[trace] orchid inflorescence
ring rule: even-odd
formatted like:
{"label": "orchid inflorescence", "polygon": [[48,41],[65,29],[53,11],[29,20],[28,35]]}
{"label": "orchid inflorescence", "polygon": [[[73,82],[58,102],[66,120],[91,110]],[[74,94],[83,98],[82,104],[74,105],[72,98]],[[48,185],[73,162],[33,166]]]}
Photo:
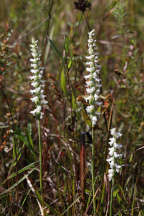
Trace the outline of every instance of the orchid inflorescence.
{"label": "orchid inflorescence", "polygon": [[84,77],[86,80],[86,91],[87,95],[85,97],[86,102],[90,103],[89,104],[86,109],[87,112],[92,123],[92,127],[94,127],[96,124],[99,118],[100,114],[100,110],[98,109],[102,104],[102,102],[100,98],[101,88],[102,86],[100,77],[100,73],[101,67],[98,62],[99,62],[99,54],[97,51],[96,41],[94,38],[95,34],[95,30],[94,29],[87,34],[89,34],[88,43],[88,56],[86,56],[87,61],[86,63],[87,67],[86,69],[89,74],[84,76]]}
{"label": "orchid inflorescence", "polygon": [[111,132],[111,136],[112,136],[109,140],[109,145],[110,145],[109,149],[109,153],[108,156],[109,154],[107,161],[108,162],[110,167],[108,171],[108,177],[109,181],[111,181],[115,173],[115,172],[119,173],[122,167],[123,166],[119,164],[119,159],[122,158],[123,155],[119,153],[119,152],[122,147],[122,145],[117,143],[117,139],[121,137],[122,135],[121,133],[116,131],[116,128],[114,128],[110,130]]}
{"label": "orchid inflorescence", "polygon": [[31,86],[34,88],[30,90],[30,91],[32,95],[32,99],[31,97],[32,102],[34,102],[36,107],[33,111],[29,112],[32,114],[38,119],[42,119],[43,115],[42,109],[42,105],[44,105],[48,103],[45,99],[46,96],[44,94],[44,82],[42,78],[43,76],[43,69],[41,66],[40,55],[41,57],[38,47],[38,41],[37,41],[33,38],[32,37],[32,42],[30,46],[31,48],[31,52],[32,58],[30,59],[31,65],[31,71],[32,75],[30,76],[31,82]]}

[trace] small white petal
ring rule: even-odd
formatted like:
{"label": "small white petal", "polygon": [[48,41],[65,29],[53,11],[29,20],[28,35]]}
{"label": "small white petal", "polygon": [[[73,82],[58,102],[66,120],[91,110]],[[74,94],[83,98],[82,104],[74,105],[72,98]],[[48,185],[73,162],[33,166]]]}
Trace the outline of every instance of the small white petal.
{"label": "small white petal", "polygon": [[34,109],[33,111],[29,112],[34,115],[40,114],[41,110],[41,106],[37,106],[36,109]]}
{"label": "small white petal", "polygon": [[89,102],[95,98],[91,95],[90,95],[88,96],[87,96],[84,98],[86,102]]}
{"label": "small white petal", "polygon": [[109,155],[112,156],[113,156],[114,152],[115,152],[115,148],[114,147],[110,147],[109,150]]}
{"label": "small white petal", "polygon": [[87,82],[86,80],[86,85],[89,86],[93,85],[95,83],[93,81],[89,80]]}
{"label": "small white petal", "polygon": [[88,39],[88,43],[93,43],[95,41],[92,39]]}
{"label": "small white petal", "polygon": [[47,104],[49,102],[44,98],[47,97],[43,94],[40,95],[41,103],[42,104]]}
{"label": "small white petal", "polygon": [[31,76],[29,78],[32,80],[34,80],[38,77],[36,76]]}
{"label": "small white petal", "polygon": [[93,60],[95,56],[96,55],[89,55],[91,56],[87,56],[85,57],[89,60]]}
{"label": "small white petal", "polygon": [[89,36],[94,36],[95,34],[95,29],[92,29],[89,33],[88,32]]}
{"label": "small white petal", "polygon": [[97,75],[96,70],[92,75],[93,79],[99,79],[98,74]]}
{"label": "small white petal", "polygon": [[113,137],[109,139],[109,143],[111,147],[116,141],[117,140]]}
{"label": "small white petal", "polygon": [[41,104],[45,105],[48,104],[48,101],[47,101],[43,99],[42,101],[41,99]]}
{"label": "small white petal", "polygon": [[94,53],[93,47],[90,46],[88,50],[89,55],[93,55]]}
{"label": "small white petal", "polygon": [[95,92],[95,87],[90,87],[92,88],[87,88],[86,91],[89,95],[90,94],[94,92]]}
{"label": "small white petal", "polygon": [[35,63],[40,60],[39,56],[38,58],[30,58],[30,62]]}
{"label": "small white petal", "polygon": [[95,67],[89,67],[91,68],[86,68],[87,71],[90,72],[90,73],[95,71]]}
{"label": "small white petal", "polygon": [[114,143],[114,147],[117,149],[123,148],[122,147],[122,145],[120,144]]}
{"label": "small white petal", "polygon": [[86,107],[86,111],[89,113],[92,113],[94,109],[94,107],[95,106],[91,105]]}
{"label": "small white petal", "polygon": [[96,100],[100,99],[98,98],[100,97],[96,94],[94,94],[95,101]]}
{"label": "small white petal", "polygon": [[39,101],[39,97],[37,96],[33,97],[31,99],[32,102],[37,103]]}
{"label": "small white petal", "polygon": [[111,157],[105,160],[109,163],[110,163],[114,161],[114,157]]}
{"label": "small white petal", "polygon": [[30,84],[35,88],[37,88],[39,84],[39,82],[34,81]]}
{"label": "small white petal", "polygon": [[96,124],[98,120],[96,116],[93,116],[91,119],[93,127],[95,124],[96,126]]}
{"label": "small white petal", "polygon": [[97,84],[97,87],[100,88],[102,87],[102,84]]}
{"label": "small white petal", "polygon": [[[101,80],[100,79],[96,77],[97,78],[94,78],[95,81],[100,84],[101,82]],[[101,84],[101,86],[102,86],[102,85]],[[97,85],[97,87],[98,87],[98,86]]]}
{"label": "small white petal", "polygon": [[35,69],[39,66],[35,63],[31,63],[31,67]]}
{"label": "small white petal", "polygon": [[113,169],[109,169],[108,171],[108,175],[109,181],[111,181],[114,175],[114,170]]}
{"label": "small white petal", "polygon": [[92,74],[88,74],[90,75],[85,75],[84,78],[87,79],[91,79],[92,78]]}
{"label": "small white petal", "polygon": [[111,169],[113,169],[115,167],[115,163],[113,159],[109,164]]}
{"label": "small white petal", "polygon": [[44,113],[42,111],[40,114],[40,119],[42,119],[44,115]]}
{"label": "small white petal", "polygon": [[97,89],[96,92],[97,95],[100,94],[100,89]]}
{"label": "small white petal", "polygon": [[33,94],[34,93],[36,93],[36,94],[41,92],[42,91],[40,86],[32,90],[29,91]]}
{"label": "small white petal", "polygon": [[114,157],[117,158],[122,158],[123,155],[121,154],[116,153],[118,152],[114,152]]}
{"label": "small white petal", "polygon": [[30,71],[35,74],[36,73],[40,72],[39,71],[38,69],[31,69]]}
{"label": "small white petal", "polygon": [[117,174],[118,173],[119,173],[122,167],[123,166],[119,165],[116,164],[115,166]]}
{"label": "small white petal", "polygon": [[115,136],[116,132],[116,128],[113,128],[109,131],[111,131],[111,135],[114,136]]}

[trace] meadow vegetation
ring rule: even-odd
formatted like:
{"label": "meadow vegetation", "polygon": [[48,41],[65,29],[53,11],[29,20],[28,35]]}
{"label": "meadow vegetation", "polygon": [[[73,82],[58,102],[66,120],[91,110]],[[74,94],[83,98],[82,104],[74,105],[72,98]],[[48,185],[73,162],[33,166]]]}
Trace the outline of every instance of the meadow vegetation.
{"label": "meadow vegetation", "polygon": [[[144,23],[144,2],[140,0],[75,0],[71,1],[65,0],[0,0],[0,168],[0,215],[5,216],[93,216],[144,216],[144,87],[144,39],[143,35]],[[101,101],[101,107],[95,108],[100,115],[97,122],[93,125],[91,117],[87,111],[91,104],[91,100],[84,100],[89,90],[89,80],[84,79],[88,74],[86,57],[94,51],[88,51],[88,33],[94,29],[100,69],[98,80],[101,84],[99,97]],[[33,89],[38,85],[42,85],[45,101],[43,107],[35,111],[35,106],[41,103],[41,97],[32,99]],[[111,159],[112,144],[116,145],[114,149],[119,151],[119,163],[115,167],[119,173],[115,172],[112,178],[110,167],[113,159]],[[38,70],[42,70],[43,74],[35,74],[33,80],[42,78],[44,82],[40,81],[32,84],[31,73],[39,73]],[[38,56],[34,53],[34,40],[38,47]],[[38,63],[38,69],[33,65]]]}

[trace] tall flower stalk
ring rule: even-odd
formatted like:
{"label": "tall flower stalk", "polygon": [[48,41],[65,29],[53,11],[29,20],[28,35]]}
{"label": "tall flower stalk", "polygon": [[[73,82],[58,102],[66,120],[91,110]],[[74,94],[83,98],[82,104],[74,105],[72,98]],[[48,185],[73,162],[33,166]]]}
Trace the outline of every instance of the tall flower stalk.
{"label": "tall flower stalk", "polygon": [[30,46],[31,50],[31,54],[32,56],[30,60],[31,64],[31,75],[30,77],[32,89],[30,91],[32,95],[32,99],[31,97],[32,103],[33,101],[35,105],[35,109],[33,111],[29,112],[36,117],[37,123],[38,132],[39,142],[39,153],[40,171],[40,190],[42,193],[42,149],[41,134],[40,119],[42,119],[44,114],[42,111],[42,107],[48,103],[45,98],[44,91],[44,82],[42,78],[43,74],[43,69],[41,66],[40,56],[41,57],[38,47],[38,41],[37,41],[33,38],[32,37],[32,42]]}
{"label": "tall flower stalk", "polygon": [[122,145],[117,143],[117,139],[119,139],[122,135],[121,133],[116,131],[116,128],[112,128],[114,129],[111,129],[111,136],[112,136],[109,140],[109,146],[110,144],[109,151],[107,162],[109,163],[108,178],[110,182],[112,182],[111,190],[110,207],[110,216],[112,216],[112,209],[113,193],[114,179],[114,175],[116,172],[119,173],[122,167],[123,166],[119,164],[119,159],[122,158],[122,154],[120,152],[121,147],[122,149]]}
{"label": "tall flower stalk", "polygon": [[87,108],[86,109],[87,112],[92,124],[92,161],[91,165],[92,179],[92,184],[93,204],[93,208],[94,214],[96,214],[96,210],[95,193],[95,170],[94,166],[95,156],[94,135],[94,127],[97,123],[98,120],[100,116],[100,108],[102,104],[102,102],[100,96],[102,86],[100,77],[100,73],[101,67],[99,64],[99,54],[97,51],[96,40],[94,39],[95,35],[95,31],[94,29],[87,34],[89,35],[88,42],[88,56],[86,56],[87,61],[86,64],[86,69],[88,73],[84,78],[85,78],[86,82],[86,94],[85,99],[88,104]]}

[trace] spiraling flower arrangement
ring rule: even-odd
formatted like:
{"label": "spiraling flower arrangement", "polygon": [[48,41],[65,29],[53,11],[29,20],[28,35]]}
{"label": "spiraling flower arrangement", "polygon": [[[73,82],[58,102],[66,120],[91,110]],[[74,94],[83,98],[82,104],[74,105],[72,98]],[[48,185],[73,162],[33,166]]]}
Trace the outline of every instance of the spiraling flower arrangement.
{"label": "spiraling flower arrangement", "polygon": [[95,31],[94,29],[87,34],[89,34],[88,43],[88,56],[86,56],[87,61],[86,64],[87,65],[86,69],[88,73],[88,75],[84,76],[84,77],[86,81],[86,91],[87,95],[85,97],[86,103],[87,101],[89,105],[87,106],[86,110],[92,123],[92,127],[94,127],[96,124],[99,118],[100,114],[100,110],[98,109],[102,104],[102,102],[100,98],[101,88],[102,86],[100,76],[100,71],[101,67],[98,62],[99,62],[99,54],[97,51],[96,40],[94,39],[95,35]]}
{"label": "spiraling flower arrangement", "polygon": [[121,137],[122,135],[121,133],[116,131],[116,128],[112,128],[114,129],[111,129],[111,136],[112,136],[109,140],[109,146],[110,144],[109,151],[109,158],[107,159],[107,163],[108,162],[110,167],[108,171],[108,177],[109,181],[113,181],[112,180],[114,176],[115,172],[119,173],[120,169],[121,171],[122,165],[120,165],[118,160],[122,157],[122,154],[119,153],[121,148],[122,148],[122,145],[117,143],[117,139]]}
{"label": "spiraling flower arrangement", "polygon": [[30,90],[30,91],[32,95],[31,101],[35,103],[35,107],[37,107],[30,113],[32,114],[38,119],[42,119],[43,115],[42,108],[42,106],[48,103],[45,99],[44,90],[44,82],[42,78],[43,76],[43,69],[41,66],[40,55],[41,57],[38,47],[38,41],[37,41],[33,38],[32,37],[32,41],[31,46],[30,44],[32,58],[30,59],[31,65],[31,71],[32,75],[30,76],[31,82],[31,86],[34,88]]}

